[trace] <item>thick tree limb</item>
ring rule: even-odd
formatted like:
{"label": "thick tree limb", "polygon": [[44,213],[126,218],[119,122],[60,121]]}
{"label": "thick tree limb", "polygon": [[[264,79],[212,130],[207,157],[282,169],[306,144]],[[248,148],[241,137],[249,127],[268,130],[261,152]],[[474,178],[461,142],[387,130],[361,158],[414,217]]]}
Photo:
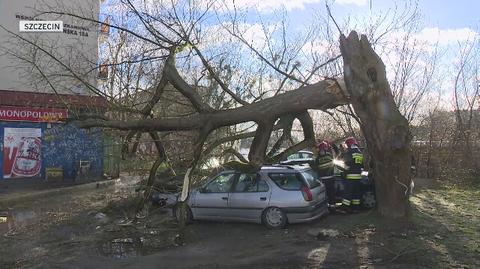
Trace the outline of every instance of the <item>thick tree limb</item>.
{"label": "thick tree limb", "polygon": [[248,163],[248,161],[243,155],[233,148],[230,147],[222,152],[222,156],[229,154],[230,154],[238,158],[240,162],[247,163]]}
{"label": "thick tree limb", "polygon": [[[199,112],[209,112],[214,110],[212,108],[203,102],[201,97],[198,92],[183,79],[180,75],[175,65],[174,57],[170,57],[165,64],[164,71],[164,75],[171,84],[190,101],[195,109]],[[172,48],[171,54],[175,53]]]}
{"label": "thick tree limb", "polygon": [[266,120],[261,122],[258,122],[258,126],[252,143],[250,149],[248,157],[251,165],[259,168],[263,164],[265,159],[266,151],[273,127],[273,120],[270,121]]}
{"label": "thick tree limb", "polygon": [[[210,154],[216,147],[224,143],[252,137],[254,137],[254,136],[256,132],[254,131],[250,132],[242,133],[230,136],[223,137],[216,140],[210,143],[206,149],[204,150],[203,155],[206,156]],[[280,123],[276,124],[273,128],[273,132],[274,131],[284,128],[284,126]]]}
{"label": "thick tree limb", "polygon": [[[141,211],[149,208],[145,208],[145,204],[149,199],[152,193],[153,189],[153,185],[155,182],[157,171],[161,164],[167,161],[167,157],[165,149],[162,144],[159,136],[157,132],[151,131],[149,134],[155,144],[157,151],[158,156],[151,168],[149,174],[149,176],[147,180],[144,193],[143,198],[137,206],[136,212],[137,212],[136,216],[141,215]],[[142,133],[137,133],[140,134]],[[147,212],[149,211],[144,211]]]}
{"label": "thick tree limb", "polygon": [[267,156],[269,158],[278,152],[278,151],[281,147],[283,143],[291,138],[291,134],[293,122],[295,118],[293,115],[287,115],[282,117],[281,116],[279,124],[283,125],[284,126],[281,137],[280,137],[272,147]]}
{"label": "thick tree limb", "polygon": [[[140,112],[142,115],[142,119],[148,118],[151,114],[153,108],[159,101],[161,97],[168,82],[164,75],[163,74],[159,82],[156,87],[153,95],[151,98]],[[122,147],[122,158],[125,159],[126,155],[128,152],[128,145],[133,137],[137,132],[136,130],[131,130],[127,135]],[[132,154],[136,151],[136,147],[134,146],[132,150]],[[158,142],[154,138],[155,143]],[[169,55],[170,58],[173,55]],[[159,149],[157,145],[157,150]]]}
{"label": "thick tree limb", "polygon": [[287,156],[302,149],[313,146],[315,142],[315,136],[313,122],[311,117],[306,110],[304,112],[297,116],[301,123],[304,135],[304,140],[288,148],[282,152],[269,159],[270,162],[274,163],[287,158]]}
{"label": "thick tree limb", "polygon": [[232,109],[197,114],[187,117],[177,117],[157,119],[144,119],[133,121],[106,121],[95,119],[76,122],[78,126],[83,128],[94,127],[104,127],[125,130],[164,131],[175,131],[198,130],[210,123],[213,129],[245,122],[252,121],[258,122],[262,121],[266,118],[277,118],[283,115],[290,114],[296,114],[307,109],[318,109],[323,110],[347,103],[344,97],[341,90],[336,84],[329,81],[322,81],[317,83],[284,93],[271,98],[265,99],[252,104]]}

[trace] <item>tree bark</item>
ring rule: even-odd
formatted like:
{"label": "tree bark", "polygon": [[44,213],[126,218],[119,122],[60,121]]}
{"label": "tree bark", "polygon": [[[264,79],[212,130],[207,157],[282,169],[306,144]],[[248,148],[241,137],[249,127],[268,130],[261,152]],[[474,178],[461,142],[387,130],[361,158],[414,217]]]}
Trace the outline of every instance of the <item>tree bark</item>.
{"label": "tree bark", "polygon": [[186,117],[177,117],[153,119],[144,119],[128,121],[119,121],[113,120],[107,121],[100,119],[89,119],[77,122],[77,126],[82,128],[97,127],[104,127],[125,130],[158,131],[176,131],[199,130],[208,124],[213,129],[225,126],[229,126],[250,121],[261,122],[267,119],[276,119],[284,115],[301,113],[307,109],[318,109],[323,110],[345,104],[346,102],[342,89],[338,87],[330,80],[326,80],[310,85],[306,86],[251,104],[232,109],[213,111],[206,111]]}
{"label": "tree bark", "polygon": [[410,142],[411,138],[408,122],[399,111],[396,105],[387,79],[385,66],[380,58],[373,49],[364,34],[359,38],[356,32],[352,31],[347,38],[343,34],[340,38],[340,47],[344,62],[344,77],[347,91],[350,95],[352,105],[360,120],[360,125],[367,142],[369,152],[373,161],[374,176],[379,212],[386,217],[399,218],[407,216],[409,205],[409,188],[411,180],[410,164],[411,160]]}

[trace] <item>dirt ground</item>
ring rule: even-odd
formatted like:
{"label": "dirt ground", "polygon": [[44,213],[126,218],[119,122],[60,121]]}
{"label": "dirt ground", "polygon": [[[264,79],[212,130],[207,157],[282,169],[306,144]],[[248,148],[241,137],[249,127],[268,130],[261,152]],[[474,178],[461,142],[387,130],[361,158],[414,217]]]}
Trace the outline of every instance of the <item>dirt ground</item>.
{"label": "dirt ground", "polygon": [[179,242],[177,227],[171,218],[169,210],[153,207],[148,216],[135,223],[130,222],[133,207],[136,203],[134,185],[124,180],[115,185],[97,189],[70,190],[62,193],[27,199],[0,199],[0,211],[9,212],[8,222],[0,223],[0,268],[248,268],[480,268],[480,187],[468,183],[444,185],[430,180],[417,180],[417,189],[412,199],[412,215],[408,221],[398,222],[383,220],[373,210],[350,215],[333,214],[311,223],[291,225],[282,230],[269,230],[259,224],[203,222],[196,222],[186,228],[185,242]]}

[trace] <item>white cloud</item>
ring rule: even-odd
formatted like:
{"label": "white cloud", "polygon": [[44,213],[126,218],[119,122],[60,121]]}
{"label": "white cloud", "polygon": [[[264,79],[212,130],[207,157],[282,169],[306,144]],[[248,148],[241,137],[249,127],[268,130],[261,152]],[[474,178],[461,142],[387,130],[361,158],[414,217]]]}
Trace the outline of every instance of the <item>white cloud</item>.
{"label": "white cloud", "polygon": [[473,30],[469,28],[445,29],[440,29],[436,27],[431,28],[425,28],[417,34],[417,38],[421,40],[425,41],[431,44],[437,42],[441,45],[446,45],[458,42],[472,40],[479,35]]}
{"label": "white cloud", "polygon": [[338,0],[334,2],[337,4],[344,5],[348,4],[359,5],[357,6],[362,6],[367,4],[367,0]]}
{"label": "white cloud", "polygon": [[237,8],[243,9],[244,8],[255,8],[262,12],[272,12],[277,9],[284,8],[288,11],[295,9],[305,9],[305,5],[309,4],[318,3],[322,0],[287,0],[289,1],[281,0],[228,0],[223,3],[230,8],[233,8],[233,4]]}
{"label": "white cloud", "polygon": [[[240,30],[243,32],[243,37],[252,45],[257,48],[264,46],[264,45],[266,41],[265,33],[261,25],[259,24],[244,24],[239,26]],[[271,30],[272,25],[268,30],[268,27],[266,31]]]}
{"label": "white cloud", "polygon": [[[224,0],[222,5],[232,9],[235,5],[235,8],[240,9],[250,9],[254,8],[261,12],[267,13],[268,12],[273,12],[276,10],[283,8],[289,11],[296,9],[300,9],[301,10],[305,9],[307,5],[311,4],[324,3],[324,0]],[[363,6],[367,4],[369,0],[335,0],[333,3],[341,5],[352,5]]]}
{"label": "white cloud", "polygon": [[[218,45],[231,42],[238,42],[223,26],[231,28],[230,24],[223,25],[214,25],[204,29],[205,34],[204,39],[202,43],[207,46]],[[266,37],[263,28],[261,24],[253,24],[243,23],[236,26],[239,28],[237,28],[243,38],[251,45],[255,48],[260,48],[264,46],[266,41]],[[269,25],[265,30],[269,32],[273,31],[274,27],[273,25]]]}
{"label": "white cloud", "polygon": [[321,54],[326,53],[331,50],[332,46],[332,44],[331,44],[325,40],[317,39],[316,39],[305,44],[302,49],[306,55],[311,53],[316,54]]}

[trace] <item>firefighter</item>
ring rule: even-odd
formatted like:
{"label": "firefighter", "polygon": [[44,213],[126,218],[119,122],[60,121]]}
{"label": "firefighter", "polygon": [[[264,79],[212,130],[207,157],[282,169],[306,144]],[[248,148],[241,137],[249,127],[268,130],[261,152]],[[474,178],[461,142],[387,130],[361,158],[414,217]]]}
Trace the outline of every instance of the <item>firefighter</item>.
{"label": "firefighter", "polygon": [[345,181],[345,191],[343,196],[342,203],[346,208],[356,210],[360,207],[361,191],[361,182],[363,166],[363,155],[361,151],[355,138],[350,137],[345,140],[346,150],[342,157],[345,165],[343,173]]}
{"label": "firefighter", "polygon": [[334,174],[334,168],[331,144],[328,141],[324,140],[317,145],[317,156],[315,160],[315,167],[321,180],[325,184],[326,188],[326,192],[329,206],[333,207],[335,204],[335,197]]}

